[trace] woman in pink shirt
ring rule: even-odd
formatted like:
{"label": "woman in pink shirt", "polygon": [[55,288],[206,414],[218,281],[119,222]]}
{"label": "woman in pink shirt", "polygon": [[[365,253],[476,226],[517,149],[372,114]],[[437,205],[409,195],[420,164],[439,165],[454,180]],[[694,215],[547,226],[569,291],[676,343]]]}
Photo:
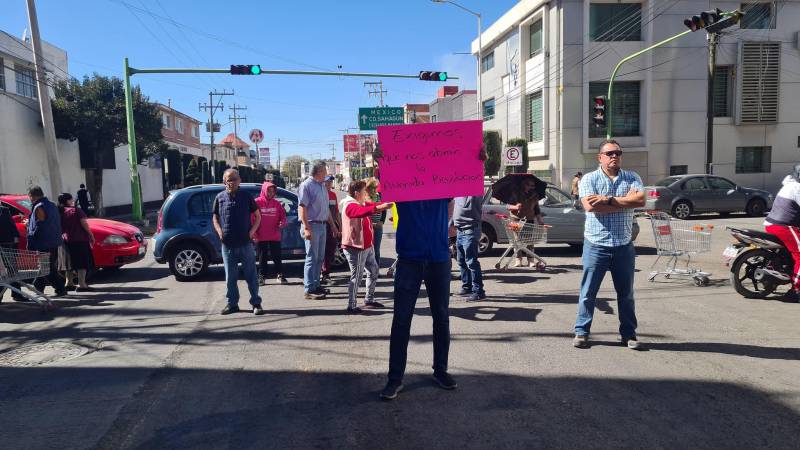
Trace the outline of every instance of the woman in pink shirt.
{"label": "woman in pink shirt", "polygon": [[275,198],[278,189],[272,182],[263,182],[260,196],[255,201],[260,211],[261,217],[261,222],[256,234],[256,239],[258,243],[259,265],[259,285],[266,285],[267,263],[270,254],[273,261],[277,275],[277,283],[287,283],[282,273],[281,246],[281,230],[287,226],[286,212],[282,203]]}
{"label": "woman in pink shirt", "polygon": [[366,268],[367,276],[367,294],[365,300],[365,308],[380,308],[384,306],[373,299],[379,273],[374,250],[374,240],[373,229],[370,216],[377,212],[384,211],[392,207],[392,203],[371,203],[366,201],[368,195],[365,181],[357,181],[350,184],[348,190],[349,196],[342,200],[340,209],[342,218],[342,247],[350,267],[350,280],[348,286],[348,312],[354,314],[363,312],[357,305],[358,288]]}

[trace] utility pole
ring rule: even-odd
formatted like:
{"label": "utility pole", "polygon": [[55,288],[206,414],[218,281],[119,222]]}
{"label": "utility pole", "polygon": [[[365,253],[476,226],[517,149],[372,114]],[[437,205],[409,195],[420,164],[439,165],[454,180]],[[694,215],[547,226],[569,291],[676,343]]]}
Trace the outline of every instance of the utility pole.
{"label": "utility pole", "polygon": [[707,126],[706,149],[706,174],[713,174],[713,143],[714,121],[714,82],[716,59],[716,50],[719,39],[719,33],[707,33],[709,55],[707,105]]}
{"label": "utility pole", "polygon": [[278,167],[277,167],[279,175],[280,175],[282,171],[281,162],[281,156],[280,149],[281,141],[279,137],[277,140],[277,151]]}
{"label": "utility pole", "polygon": [[214,117],[214,113],[216,109],[224,110],[224,104],[220,101],[214,106],[214,96],[221,96],[234,95],[234,91],[228,92],[224,90],[222,92],[218,92],[215,90],[209,93],[209,104],[199,104],[199,111],[209,111],[209,124],[208,124],[210,135],[210,148],[211,170],[212,178],[215,183],[217,179],[216,170],[216,165],[214,141],[215,126]]}
{"label": "utility pole", "polygon": [[[233,116],[229,116],[229,120],[233,121],[234,129],[234,148],[236,148],[236,139],[238,139],[238,121],[248,119],[245,117],[237,117],[237,111],[247,110],[247,107],[240,107],[235,104],[229,108],[233,112]],[[245,155],[247,156],[246,161],[250,162],[250,158],[249,153]],[[237,151],[237,159],[238,157],[238,149]]]}
{"label": "utility pole", "polygon": [[379,97],[380,101],[379,106],[384,108],[384,98],[383,100],[384,95],[388,94],[388,91],[384,90],[382,80],[378,82],[364,82],[364,87],[372,89],[368,91],[370,97],[374,96]]}
{"label": "utility pole", "polygon": [[[34,0],[27,0],[27,10],[29,18],[29,24],[31,31],[31,44],[36,75],[38,98],[43,127],[46,153],[46,163],[50,181],[51,198],[55,198],[63,192],[59,160],[52,112],[46,77],[36,9]],[[131,163],[134,168],[137,162],[134,157]]]}
{"label": "utility pole", "polygon": [[332,144],[329,144],[331,148],[331,160],[334,161],[336,160],[336,151],[335,144],[331,143]]}

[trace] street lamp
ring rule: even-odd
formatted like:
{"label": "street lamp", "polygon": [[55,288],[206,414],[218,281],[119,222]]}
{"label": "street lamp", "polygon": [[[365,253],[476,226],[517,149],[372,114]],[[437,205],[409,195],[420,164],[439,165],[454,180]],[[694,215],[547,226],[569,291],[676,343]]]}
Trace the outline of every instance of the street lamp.
{"label": "street lamp", "polygon": [[477,79],[478,83],[477,96],[477,115],[478,119],[483,119],[481,91],[482,82],[481,78],[482,72],[482,22],[481,14],[473,11],[451,0],[430,0],[435,3],[449,3],[477,17],[478,27],[478,40],[479,46],[477,58],[478,58],[478,68]]}

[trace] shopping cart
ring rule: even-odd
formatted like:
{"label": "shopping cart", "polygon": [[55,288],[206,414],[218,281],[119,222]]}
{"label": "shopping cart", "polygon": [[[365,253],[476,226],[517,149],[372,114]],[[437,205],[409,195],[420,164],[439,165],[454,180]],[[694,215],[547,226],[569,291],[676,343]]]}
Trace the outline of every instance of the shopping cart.
{"label": "shopping cart", "polygon": [[[653,282],[657,275],[662,275],[666,278],[679,277],[691,278],[697,286],[705,286],[709,284],[709,277],[712,273],[704,272],[698,268],[690,267],[692,256],[710,251],[713,225],[704,225],[692,224],[681,220],[671,219],[666,213],[653,211],[646,213],[651,222],[658,255],[657,259],[651,266],[651,270],[648,280]],[[663,271],[652,270],[662,258],[667,258],[667,263]],[[685,258],[685,265],[681,268],[676,267],[682,258]]]}
{"label": "shopping cart", "polygon": [[508,238],[511,245],[503,254],[495,265],[495,269],[506,270],[515,256],[521,252],[525,254],[529,258],[535,261],[534,267],[538,270],[543,271],[546,269],[547,265],[546,261],[538,256],[534,250],[534,245],[539,244],[543,244],[547,242],[547,225],[541,225],[505,215],[498,214],[497,217],[501,219]]}
{"label": "shopping cart", "polygon": [[[50,254],[26,250],[0,248],[0,298],[5,290],[9,290],[21,296],[38,304],[45,311],[51,308],[53,304],[48,297],[27,282],[50,274]],[[23,291],[21,287],[26,288],[29,292]]]}

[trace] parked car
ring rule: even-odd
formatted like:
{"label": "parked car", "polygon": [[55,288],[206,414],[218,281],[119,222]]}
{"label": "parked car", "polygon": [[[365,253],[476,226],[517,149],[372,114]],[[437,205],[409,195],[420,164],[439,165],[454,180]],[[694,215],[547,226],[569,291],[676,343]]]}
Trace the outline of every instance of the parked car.
{"label": "parked car", "polygon": [[771,193],[767,191],[739,186],[723,177],[700,174],[698,175],[684,175],[667,177],[651,186],[646,186],[646,209],[664,211],[679,219],[685,219],[694,214],[710,212],[719,213],[745,212],[749,215],[754,217],[761,216],[772,207],[773,197]]}
{"label": "parked car", "polygon": [[[137,227],[113,220],[94,218],[88,218],[87,222],[97,242],[92,247],[92,269],[117,269],[124,265],[138,261],[145,257],[147,250],[147,242],[142,233]],[[27,230],[26,225],[31,209],[31,203],[27,195],[0,195],[0,203],[9,208],[16,223],[20,236],[19,248],[26,249],[27,241]]]}
{"label": "parked car", "polygon": [[[553,185],[548,185],[546,189],[546,197],[540,200],[540,207],[543,214],[545,224],[552,227],[547,231],[549,243],[563,243],[578,248],[582,247],[584,239],[584,234],[585,213],[580,202]],[[503,203],[492,197],[491,187],[487,187],[483,200],[482,217],[482,233],[479,243],[479,254],[485,253],[492,249],[495,244],[508,244],[508,237],[498,214],[509,215],[508,205]],[[634,220],[632,235],[635,241],[639,233],[638,223]]]}
{"label": "parked car", "polygon": [[[214,199],[224,188],[221,184],[194,186],[178,190],[172,191],[159,212],[156,233],[153,237],[154,247],[153,252],[156,262],[168,264],[171,272],[178,281],[189,281],[202,275],[207,269],[209,265],[222,263],[221,243],[212,225],[212,208]],[[300,223],[298,217],[298,195],[279,187],[275,198],[281,202],[287,214],[288,226],[282,230],[282,259],[301,259],[305,257],[305,245],[300,233]],[[254,198],[260,195],[261,184],[241,183],[240,189],[249,192]],[[347,263],[340,249],[334,261],[334,267],[340,267]]]}

